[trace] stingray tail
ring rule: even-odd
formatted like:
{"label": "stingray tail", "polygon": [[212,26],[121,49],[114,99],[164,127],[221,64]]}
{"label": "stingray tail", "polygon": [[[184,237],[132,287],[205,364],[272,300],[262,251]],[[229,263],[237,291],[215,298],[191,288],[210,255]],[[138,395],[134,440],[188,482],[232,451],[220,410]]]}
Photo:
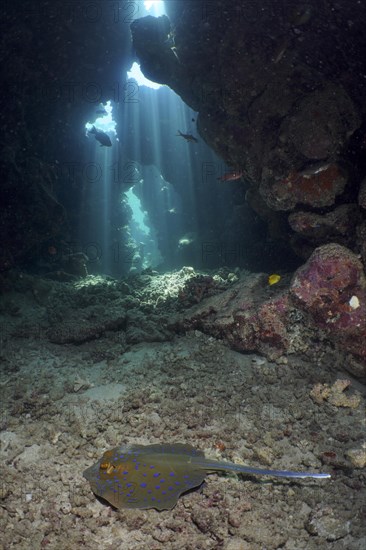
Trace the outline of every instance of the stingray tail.
{"label": "stingray tail", "polygon": [[218,462],[212,461],[214,462],[206,461],[205,464],[205,469],[220,470],[237,472],[238,473],[245,473],[261,475],[268,475],[277,477],[296,478],[312,478],[321,479],[330,478],[331,474],[325,473],[299,472],[282,470],[271,470],[256,468],[249,467],[237,464],[232,463]]}

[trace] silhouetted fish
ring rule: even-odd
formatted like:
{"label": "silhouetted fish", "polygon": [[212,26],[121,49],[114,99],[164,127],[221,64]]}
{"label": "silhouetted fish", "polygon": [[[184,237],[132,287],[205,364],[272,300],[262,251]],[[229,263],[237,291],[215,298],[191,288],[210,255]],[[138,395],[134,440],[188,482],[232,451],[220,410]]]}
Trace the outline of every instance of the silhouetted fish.
{"label": "silhouetted fish", "polygon": [[158,510],[171,509],[175,506],[180,495],[185,492],[202,484],[207,473],[218,471],[226,471],[294,478],[330,478],[330,474],[258,469],[227,462],[221,462],[204,458],[203,452],[185,444],[170,444],[136,445],[118,447],[104,453],[103,457],[95,464],[84,471],[83,475],[89,482],[94,493],[98,496],[103,498],[117,508],[134,508],[143,509],[154,508]]}
{"label": "silhouetted fish", "polygon": [[109,147],[113,145],[108,135],[104,132],[100,130],[97,130],[94,125],[90,131],[89,129],[89,133],[94,135],[96,140],[102,145],[100,146],[105,146]]}
{"label": "silhouetted fish", "polygon": [[191,134],[185,134],[178,130],[178,132],[177,136],[183,137],[187,142],[191,142],[198,143],[198,139]]}

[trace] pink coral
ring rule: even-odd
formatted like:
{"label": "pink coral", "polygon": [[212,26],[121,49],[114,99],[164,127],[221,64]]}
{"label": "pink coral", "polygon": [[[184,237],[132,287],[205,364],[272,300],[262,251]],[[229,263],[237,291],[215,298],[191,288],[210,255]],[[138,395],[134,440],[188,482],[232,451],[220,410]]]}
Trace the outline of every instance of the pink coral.
{"label": "pink coral", "polygon": [[291,284],[290,293],[297,306],[310,313],[316,324],[327,331],[331,337],[346,349],[366,360],[366,281],[362,264],[356,255],[346,248],[337,244],[327,244],[316,249],[305,265],[298,269]]}

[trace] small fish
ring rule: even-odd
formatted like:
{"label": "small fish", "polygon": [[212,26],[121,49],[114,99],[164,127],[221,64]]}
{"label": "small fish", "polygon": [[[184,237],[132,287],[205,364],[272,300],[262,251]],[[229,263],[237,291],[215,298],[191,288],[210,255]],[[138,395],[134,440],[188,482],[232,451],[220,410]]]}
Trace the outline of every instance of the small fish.
{"label": "small fish", "polygon": [[96,140],[99,142],[101,147],[104,146],[108,147],[112,146],[112,143],[108,135],[104,132],[100,130],[97,130],[94,125],[92,129],[92,130],[87,131],[91,134],[94,134]]}
{"label": "small fish", "polygon": [[281,276],[277,274],[271,274],[268,278],[268,284],[271,286],[277,283],[281,280]]}
{"label": "small fish", "polygon": [[228,462],[222,462],[204,458],[203,452],[187,444],[175,443],[177,444],[161,444],[121,446],[105,452],[101,459],[82,473],[89,482],[92,490],[97,496],[101,497],[117,508],[124,508],[170,510],[175,506],[181,494],[202,484],[207,474],[220,471],[266,475],[291,478],[314,478],[319,479],[330,478],[330,474],[322,473],[299,472],[276,470],[270,470],[254,468]]}
{"label": "small fish", "polygon": [[193,239],[185,236],[180,239],[179,238],[178,245],[180,248],[188,246],[193,243]]}
{"label": "small fish", "polygon": [[55,255],[57,254],[57,250],[56,247],[51,245],[51,246],[48,247],[48,253],[51,255]]}
{"label": "small fish", "polygon": [[233,171],[227,173],[222,176],[217,178],[218,180],[223,181],[234,181],[239,179],[242,178],[243,174],[243,172],[241,171]]}
{"label": "small fish", "polygon": [[306,167],[301,171],[299,173],[300,176],[305,178],[309,178],[322,172],[328,169],[331,165],[330,163],[319,162],[310,165]]}
{"label": "small fish", "polygon": [[281,60],[288,48],[291,42],[291,40],[289,37],[285,37],[278,43],[273,54],[272,59],[273,63],[276,64]]}
{"label": "small fish", "polygon": [[108,113],[104,108],[100,108],[96,110],[96,114],[103,115],[107,115]]}
{"label": "small fish", "polygon": [[191,142],[198,143],[198,139],[191,134],[185,134],[178,130],[178,134],[176,134],[176,135],[184,138],[187,142]]}
{"label": "small fish", "polygon": [[174,46],[170,48],[172,52],[175,56],[178,62],[181,63],[181,61],[178,54],[177,50],[178,49]]}

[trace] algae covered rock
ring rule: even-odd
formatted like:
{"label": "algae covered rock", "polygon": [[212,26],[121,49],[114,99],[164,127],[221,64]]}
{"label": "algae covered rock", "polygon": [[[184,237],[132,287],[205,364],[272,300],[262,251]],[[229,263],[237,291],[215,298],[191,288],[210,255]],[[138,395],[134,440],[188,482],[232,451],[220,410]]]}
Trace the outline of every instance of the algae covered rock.
{"label": "algae covered rock", "polygon": [[327,244],[316,249],[304,266],[298,269],[295,274],[290,287],[290,296],[298,307],[309,313],[317,326],[325,330],[331,338],[340,343],[343,348],[366,361],[366,280],[361,261],[356,255],[346,248],[337,244]]}

